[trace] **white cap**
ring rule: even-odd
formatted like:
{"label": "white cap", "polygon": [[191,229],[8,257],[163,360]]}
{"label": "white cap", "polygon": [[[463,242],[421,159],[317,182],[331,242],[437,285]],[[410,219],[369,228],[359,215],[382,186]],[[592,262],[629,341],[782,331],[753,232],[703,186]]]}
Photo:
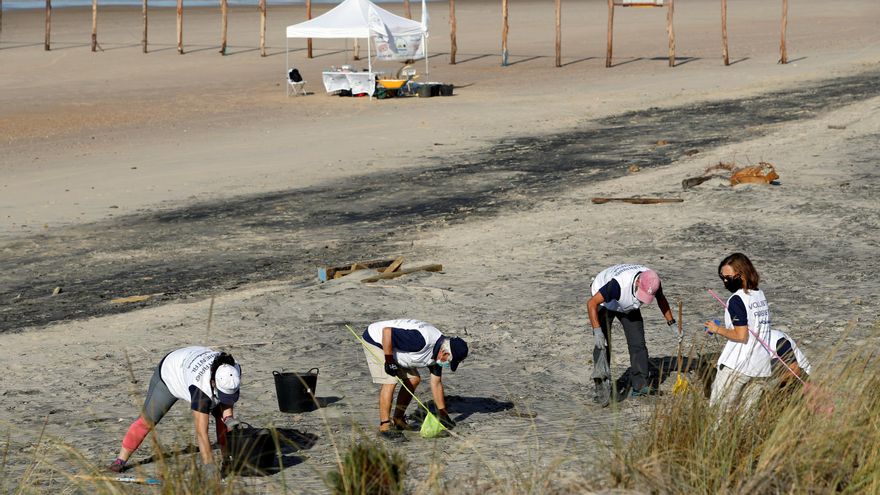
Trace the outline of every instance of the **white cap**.
{"label": "white cap", "polygon": [[224,364],[217,368],[215,375],[215,384],[217,389],[218,397],[221,403],[229,405],[233,404],[239,400],[239,391],[241,379],[241,370],[238,364],[234,365]]}

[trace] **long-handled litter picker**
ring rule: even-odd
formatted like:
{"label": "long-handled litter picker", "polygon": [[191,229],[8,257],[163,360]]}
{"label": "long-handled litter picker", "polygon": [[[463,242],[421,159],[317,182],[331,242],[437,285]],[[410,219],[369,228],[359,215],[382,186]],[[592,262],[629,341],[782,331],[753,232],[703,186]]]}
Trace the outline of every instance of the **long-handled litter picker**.
{"label": "long-handled litter picker", "polygon": [[678,309],[678,345],[677,368],[677,377],[672,389],[673,394],[681,394],[687,392],[689,384],[682,374],[683,346],[683,324],[682,320],[683,308],[683,303],[679,300]]}
{"label": "long-handled litter picker", "polygon": [[73,478],[88,481],[100,481],[137,484],[152,485],[161,485],[161,481],[159,479],[153,478],[133,476],[115,476],[93,475],[77,475]]}

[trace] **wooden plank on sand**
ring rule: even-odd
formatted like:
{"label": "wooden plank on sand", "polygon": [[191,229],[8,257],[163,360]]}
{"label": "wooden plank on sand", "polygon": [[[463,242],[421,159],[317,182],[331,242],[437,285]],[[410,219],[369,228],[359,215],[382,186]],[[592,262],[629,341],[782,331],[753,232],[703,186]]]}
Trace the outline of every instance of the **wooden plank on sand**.
{"label": "wooden plank on sand", "polygon": [[678,203],[683,202],[683,199],[677,198],[640,198],[636,197],[622,198],[608,198],[596,197],[591,200],[594,204],[602,204],[610,202],[624,202],[634,204],[649,204],[672,203]]}
{"label": "wooden plank on sand", "polygon": [[405,258],[401,256],[394,260],[391,265],[384,269],[383,273],[390,273],[394,272],[399,269],[402,264]]}
{"label": "wooden plank on sand", "polygon": [[324,282],[333,278],[337,272],[344,271],[351,273],[353,268],[356,266],[364,267],[362,269],[386,268],[396,260],[392,259],[383,259],[381,260],[376,260],[364,261],[341,265],[321,267],[318,268],[318,277],[320,281]]}
{"label": "wooden plank on sand", "polygon": [[385,279],[390,279],[421,271],[436,272],[444,270],[441,264],[429,264],[397,271],[390,273],[382,273],[375,276],[362,279],[361,282],[366,283],[370,283]]}

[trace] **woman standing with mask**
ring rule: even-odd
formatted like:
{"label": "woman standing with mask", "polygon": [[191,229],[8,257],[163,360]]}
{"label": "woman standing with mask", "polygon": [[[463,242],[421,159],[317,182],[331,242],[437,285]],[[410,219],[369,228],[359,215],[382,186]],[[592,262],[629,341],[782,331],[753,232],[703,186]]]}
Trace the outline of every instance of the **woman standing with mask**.
{"label": "woman standing with mask", "polygon": [[722,260],[718,267],[718,274],[727,290],[732,293],[727,302],[723,326],[711,321],[705,322],[706,331],[728,339],[717,364],[718,372],[711,391],[710,405],[718,405],[723,411],[735,403],[743,410],[747,410],[761,397],[767,377],[771,375],[771,357],[756,336],[765,342],[769,341],[771,333],[771,319],[768,304],[763,292],[758,288],[760,276],[747,256],[741,253],[733,253]]}

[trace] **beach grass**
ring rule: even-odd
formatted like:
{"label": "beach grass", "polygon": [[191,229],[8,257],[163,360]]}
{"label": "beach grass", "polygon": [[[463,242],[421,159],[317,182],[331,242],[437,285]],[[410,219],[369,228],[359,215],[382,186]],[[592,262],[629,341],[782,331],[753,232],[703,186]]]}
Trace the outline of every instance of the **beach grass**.
{"label": "beach grass", "polygon": [[737,410],[720,411],[710,406],[701,392],[664,396],[644,430],[614,450],[614,464],[609,475],[611,486],[643,492],[662,493],[877,493],[880,489],[880,384],[875,349],[856,350],[844,359],[822,361],[828,364],[815,371],[805,387],[791,379],[785,386],[772,380],[762,400],[749,411]]}

